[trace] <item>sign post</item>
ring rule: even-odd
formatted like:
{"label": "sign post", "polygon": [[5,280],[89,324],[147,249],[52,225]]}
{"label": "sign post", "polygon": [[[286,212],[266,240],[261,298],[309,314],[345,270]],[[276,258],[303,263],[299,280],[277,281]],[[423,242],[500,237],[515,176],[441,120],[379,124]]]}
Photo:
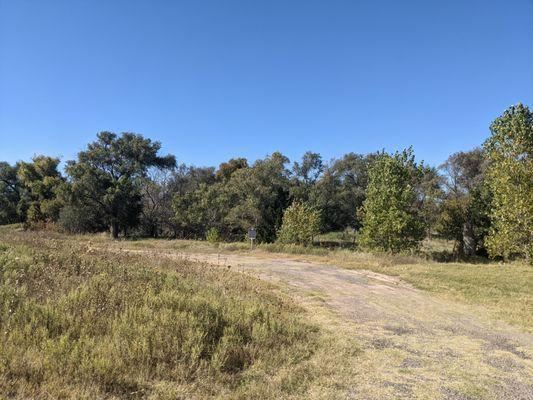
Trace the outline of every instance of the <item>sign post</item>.
{"label": "sign post", "polygon": [[251,248],[253,251],[253,245],[255,238],[256,240],[257,234],[257,233],[254,227],[251,227],[248,231],[248,236],[250,240]]}

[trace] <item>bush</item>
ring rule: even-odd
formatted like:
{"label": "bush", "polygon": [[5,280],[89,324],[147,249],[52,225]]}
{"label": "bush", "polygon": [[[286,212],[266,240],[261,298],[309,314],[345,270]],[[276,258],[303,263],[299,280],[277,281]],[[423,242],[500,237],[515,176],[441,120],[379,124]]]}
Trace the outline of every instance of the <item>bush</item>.
{"label": "bush", "polygon": [[220,242],[221,240],[221,236],[219,230],[216,228],[212,228],[210,229],[209,229],[206,235],[206,240],[210,243],[215,244]]}
{"label": "bush", "polygon": [[66,206],[60,211],[58,223],[60,229],[66,232],[79,234],[80,233],[89,233],[103,231],[107,229],[107,227],[103,220],[103,218],[94,208],[79,206],[80,207],[72,206]]}
{"label": "bush", "polygon": [[321,219],[320,212],[305,203],[299,203],[295,202],[291,206],[287,208],[283,216],[282,225],[278,233],[278,240],[283,243],[288,243],[308,245],[312,243],[314,237],[320,233]]}

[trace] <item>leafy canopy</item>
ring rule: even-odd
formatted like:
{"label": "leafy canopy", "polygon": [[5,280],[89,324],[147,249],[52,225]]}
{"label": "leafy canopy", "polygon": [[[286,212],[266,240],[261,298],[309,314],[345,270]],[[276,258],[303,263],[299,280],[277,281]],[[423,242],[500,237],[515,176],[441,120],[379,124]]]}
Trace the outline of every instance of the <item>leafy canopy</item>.
{"label": "leafy canopy", "polygon": [[501,256],[505,258],[516,256],[526,257],[530,262],[533,258],[533,161],[532,157],[533,147],[533,112],[526,106],[519,104],[508,109],[490,125],[491,135],[484,144],[486,155],[490,162],[487,174],[487,181],[493,194],[492,210],[490,215],[492,224],[487,240],[487,245],[489,253],[492,257]]}
{"label": "leafy canopy", "polygon": [[73,200],[81,205],[99,208],[103,214],[106,222],[110,227],[113,236],[117,238],[119,228],[126,229],[136,225],[142,208],[141,201],[142,197],[139,189],[140,179],[146,175],[148,170],[153,167],[161,169],[168,168],[175,166],[175,157],[170,155],[163,157],[157,155],[162,145],[135,133],[124,133],[119,136],[110,132],[102,132],[97,135],[97,140],[87,146],[87,150],[80,152],[77,161],[68,162],[66,170],[72,181],[71,193]]}
{"label": "leafy canopy", "polygon": [[377,250],[391,252],[397,252],[417,247],[424,235],[424,224],[419,209],[416,205],[418,199],[416,188],[419,184],[423,175],[423,166],[415,164],[413,150],[409,149],[390,155],[386,153],[380,153],[369,171],[369,182],[366,199],[363,205],[363,226],[361,236],[361,244],[365,247]]}
{"label": "leafy canopy", "polygon": [[30,224],[35,224],[40,222],[55,221],[58,219],[60,211],[63,205],[59,195],[64,181],[58,169],[60,159],[41,155],[33,157],[32,162],[20,162],[18,166],[17,175],[21,188],[21,198],[18,205],[18,211],[21,218]]}

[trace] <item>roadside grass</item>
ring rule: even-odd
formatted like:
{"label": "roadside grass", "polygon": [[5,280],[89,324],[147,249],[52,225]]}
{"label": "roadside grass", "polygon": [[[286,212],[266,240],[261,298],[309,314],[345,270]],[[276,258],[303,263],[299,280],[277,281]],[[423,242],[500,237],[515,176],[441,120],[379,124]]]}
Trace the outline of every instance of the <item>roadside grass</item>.
{"label": "roadside grass", "polygon": [[437,262],[431,255],[451,252],[452,245],[449,241],[438,239],[423,242],[421,254],[401,254],[397,255],[368,253],[341,248],[332,249],[280,244],[258,244],[252,252],[248,243],[220,243],[215,246],[203,241],[147,239],[131,241],[121,241],[114,245],[129,247],[174,250],[184,252],[229,253],[233,252],[264,257],[273,257],[275,253],[295,259],[333,265],[350,269],[362,269],[398,277],[418,288],[425,290],[439,296],[486,308],[492,317],[514,324],[529,332],[533,331],[533,267],[521,262],[500,263],[474,259],[475,262]]}
{"label": "roadside grass", "polygon": [[377,265],[370,267],[371,271],[397,276],[416,287],[449,299],[458,300],[475,305],[480,305],[487,309],[493,317],[521,327],[524,331],[533,332],[533,267],[521,263],[504,264],[493,263],[485,264],[449,263],[420,263],[422,264]]}
{"label": "roadside grass", "polygon": [[[342,389],[338,384],[339,373],[348,374],[339,362],[358,351],[350,335],[340,335],[336,332],[320,332],[312,316],[274,286],[244,274],[235,273],[225,268],[149,255],[111,252],[93,245],[108,240],[98,235],[70,237],[51,232],[19,232],[12,227],[0,228],[0,358],[0,398],[55,398],[78,399],[119,398],[181,399],[198,398],[307,398],[310,391],[320,393],[326,398]],[[141,242],[121,242],[117,245],[136,245]]]}

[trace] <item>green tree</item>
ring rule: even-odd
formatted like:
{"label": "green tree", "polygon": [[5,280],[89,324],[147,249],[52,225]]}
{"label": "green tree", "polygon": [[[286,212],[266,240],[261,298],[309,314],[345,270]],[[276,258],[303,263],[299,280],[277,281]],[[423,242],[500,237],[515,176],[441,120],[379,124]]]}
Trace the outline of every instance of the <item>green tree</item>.
{"label": "green tree", "polygon": [[243,236],[252,225],[257,228],[258,240],[269,242],[274,241],[283,216],[283,210],[289,205],[289,172],[286,167],[289,160],[279,152],[275,152],[263,160],[257,160],[252,167],[239,169],[232,174],[231,178],[223,188],[219,190],[220,196],[218,203],[224,210],[224,224],[233,232],[240,231]]}
{"label": "green tree", "polygon": [[110,132],[102,132],[97,135],[97,140],[87,146],[86,150],[79,153],[76,161],[68,161],[66,170],[71,179],[71,199],[74,204],[81,206],[98,208],[103,215],[109,227],[113,238],[117,238],[121,229],[126,233],[128,229],[136,225],[142,210],[142,196],[140,190],[141,178],[145,177],[149,168],[153,167],[161,169],[175,167],[175,158],[170,155],[162,157],[157,155],[161,146],[159,142],[153,142],[140,135],[131,133],[123,133],[119,136]]}
{"label": "green tree", "polygon": [[283,215],[283,221],[278,233],[278,241],[285,243],[291,243],[307,245],[312,244],[314,237],[320,233],[321,221],[321,217],[320,212],[307,204],[295,202],[286,209]]}
{"label": "green tree", "polygon": [[173,209],[174,213],[173,222],[180,233],[182,237],[201,239],[205,237],[208,230],[213,228],[222,233],[223,220],[226,210],[225,206],[221,206],[222,199],[221,186],[217,185],[208,186],[203,183],[197,190],[180,195],[180,194],[175,195],[173,202]]}
{"label": "green tree", "polygon": [[169,191],[175,195],[183,195],[199,189],[203,185],[209,186],[215,183],[216,178],[215,175],[215,167],[203,167],[187,166],[184,164],[179,164],[171,173],[168,181]]}
{"label": "green tree", "polygon": [[452,155],[439,167],[443,173],[444,194],[437,224],[438,232],[445,237],[455,241],[455,252],[457,256],[480,254],[485,254],[484,242],[490,223],[488,216],[491,198],[489,189],[485,182],[485,176],[487,164],[481,149],[478,148],[467,152],[459,152]]}
{"label": "green tree", "polygon": [[14,223],[20,221],[17,211],[17,206],[20,200],[20,183],[17,175],[18,165],[12,166],[6,162],[0,162],[0,225],[5,224]]}
{"label": "green tree", "polygon": [[292,172],[291,186],[290,190],[293,201],[302,202],[308,202],[313,195],[312,193],[316,187],[316,181],[318,180],[324,169],[324,165],[320,154],[308,151],[303,156],[301,162],[294,162]]}
{"label": "green tree", "polygon": [[249,168],[248,163],[246,158],[235,158],[220,164],[215,176],[218,181],[228,181],[231,177],[234,172],[240,169]]}
{"label": "green tree", "polygon": [[533,145],[533,112],[526,106],[519,104],[508,109],[490,125],[491,135],[485,143],[484,147],[489,163],[487,174],[487,182],[493,194],[492,209],[490,216],[492,224],[487,240],[489,255],[493,257],[500,256],[507,258],[518,256],[524,257],[531,263],[533,259],[533,161],[532,157]]}
{"label": "green tree", "polygon": [[61,208],[63,204],[59,195],[64,181],[58,169],[60,159],[41,155],[33,157],[32,162],[20,162],[18,165],[17,175],[22,190],[20,200],[18,206],[18,211],[21,218],[29,224],[35,224],[41,222],[53,222],[58,219]]}
{"label": "green tree", "polygon": [[363,218],[363,225],[360,243],[367,248],[390,252],[396,252],[417,247],[424,235],[425,228],[419,207],[416,206],[417,200],[416,188],[420,183],[423,173],[423,167],[415,163],[414,156],[411,148],[391,155],[383,152],[379,154],[369,172],[370,179],[365,200],[362,208]]}
{"label": "green tree", "polygon": [[361,221],[356,212],[362,205],[365,198],[365,194],[368,183],[368,170],[376,156],[376,154],[364,155],[349,153],[334,161],[325,168],[324,172],[316,182],[310,193],[309,203],[321,211],[323,219],[323,227],[326,231],[343,230],[348,227],[356,229],[361,228]]}

